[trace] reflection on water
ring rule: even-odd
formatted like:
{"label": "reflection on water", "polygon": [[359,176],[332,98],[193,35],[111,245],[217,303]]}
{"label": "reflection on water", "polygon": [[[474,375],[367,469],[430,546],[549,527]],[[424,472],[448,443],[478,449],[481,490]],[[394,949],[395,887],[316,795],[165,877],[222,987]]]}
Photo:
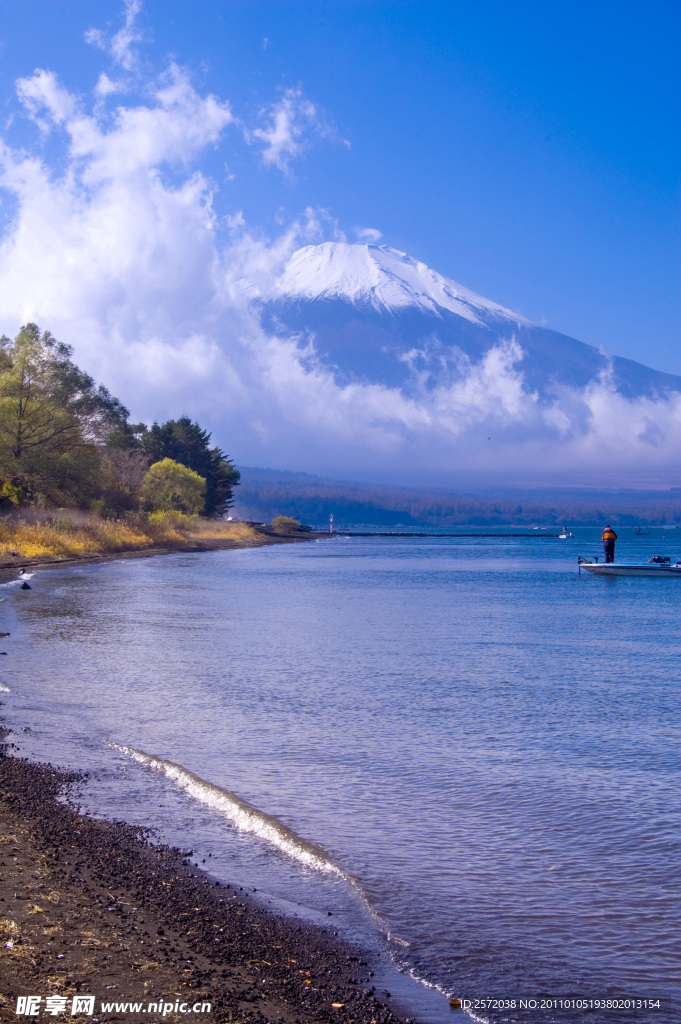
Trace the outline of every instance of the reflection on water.
{"label": "reflection on water", "polygon": [[[244,800],[356,879],[375,917],[391,935],[395,955],[405,967],[450,993],[670,991],[675,967],[678,854],[679,580],[579,577],[575,555],[598,551],[597,532],[577,531],[575,541],[479,538],[359,539],[123,562],[36,576],[31,593],[11,590],[12,639],[2,684],[14,691],[6,701],[9,716],[35,730],[20,740],[23,752],[94,771],[82,798],[100,810],[148,823],[150,815],[222,872],[287,899],[360,927],[356,898],[339,877],[316,877],[266,842],[235,829],[224,816],[112,747],[111,743],[144,751]],[[627,560],[658,552],[659,537],[628,540]]]}

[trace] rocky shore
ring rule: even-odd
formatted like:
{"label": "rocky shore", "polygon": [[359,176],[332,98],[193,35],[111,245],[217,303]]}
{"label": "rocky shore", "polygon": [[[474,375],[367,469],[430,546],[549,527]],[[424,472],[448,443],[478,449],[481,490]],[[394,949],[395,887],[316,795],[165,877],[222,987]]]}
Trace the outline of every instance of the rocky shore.
{"label": "rocky shore", "polygon": [[[62,796],[77,779],[44,765],[13,757],[5,747],[0,752],[0,1020],[29,1020],[16,1014],[17,996],[40,995],[39,1020],[64,1020],[71,1016],[71,1001],[61,1014],[46,1017],[48,996],[94,995],[94,1012],[78,1016],[83,1021],[151,1020],[221,1022],[283,1022],[287,1024],[398,1024],[406,1019],[390,1007],[389,994],[374,990],[371,957],[336,940],[332,931],[268,913],[238,887],[219,884],[192,867],[180,851],[158,844],[126,823],[99,820],[79,814]],[[136,1011],[115,1004],[140,1003]],[[210,1003],[211,1008],[191,1012],[192,1007]],[[165,1005],[163,1010],[146,1009],[150,1004]]]}

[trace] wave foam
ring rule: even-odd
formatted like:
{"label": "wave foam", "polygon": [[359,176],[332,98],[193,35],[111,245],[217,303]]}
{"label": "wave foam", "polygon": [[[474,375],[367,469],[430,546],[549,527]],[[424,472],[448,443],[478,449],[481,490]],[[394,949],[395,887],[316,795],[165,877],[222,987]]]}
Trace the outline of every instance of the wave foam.
{"label": "wave foam", "polygon": [[343,872],[330,861],[322,849],[304,840],[277,819],[244,801],[234,793],[204,780],[178,764],[117,743],[110,743],[112,747],[124,753],[134,761],[164,775],[195,800],[223,815],[240,831],[253,834],[274,846],[287,855],[309,868],[345,878]]}
{"label": "wave foam", "polygon": [[[192,798],[223,815],[240,831],[251,834],[267,842],[306,867],[342,878],[358,893],[379,929],[385,935],[390,945],[405,948],[412,944],[393,933],[385,919],[372,906],[358,880],[350,874],[346,874],[330,860],[323,849],[303,839],[277,819],[243,800],[236,794],[201,778],[182,766],[168,760],[110,741],[109,746],[123,753],[138,764],[164,775]],[[409,975],[424,986],[435,990],[450,999],[452,994],[435,983],[427,981],[412,969],[400,965],[394,947],[390,952],[398,970]],[[466,1010],[473,1020],[485,1024],[490,1023]]]}

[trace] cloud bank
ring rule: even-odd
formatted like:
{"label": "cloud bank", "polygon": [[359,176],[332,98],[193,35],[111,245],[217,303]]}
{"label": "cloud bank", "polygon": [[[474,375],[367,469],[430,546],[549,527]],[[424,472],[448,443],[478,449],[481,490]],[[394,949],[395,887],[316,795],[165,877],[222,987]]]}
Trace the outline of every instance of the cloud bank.
{"label": "cloud bank", "polygon": [[[175,64],[144,86],[144,98],[111,104],[130,94],[130,75],[139,83],[137,15],[140,3],[128,0],[123,28],[111,38],[91,29],[87,39],[104,51],[122,78],[101,73],[89,96],[74,95],[52,70],[40,69],[16,82],[22,114],[35,125],[35,145],[19,149],[0,139],[0,185],[15,207],[0,242],[0,330],[12,335],[30,319],[74,346],[79,363],[104,382],[143,420],[186,413],[211,426],[216,440],[241,462],[393,482],[455,484],[463,479],[668,486],[679,459],[681,396],[630,401],[619,395],[605,374],[582,389],[561,389],[548,401],[527,389],[522,372],[523,353],[512,338],[490,349],[478,364],[462,359],[433,386],[420,386],[417,369],[409,390],[367,383],[342,383],[318,357],[313,337],[272,337],[262,329],[251,299],[268,295],[288,258],[300,246],[339,235],[328,213],[309,209],[288,222],[274,239],[246,225],[240,211],[224,209],[216,186],[201,169],[201,158],[218,146],[228,152],[231,139],[242,138],[253,148],[254,173],[288,172],[313,139],[334,134],[300,88],[285,91],[252,127],[239,122],[226,99],[197,92],[187,71]],[[374,242],[381,234],[376,228],[354,228],[356,237]]]}

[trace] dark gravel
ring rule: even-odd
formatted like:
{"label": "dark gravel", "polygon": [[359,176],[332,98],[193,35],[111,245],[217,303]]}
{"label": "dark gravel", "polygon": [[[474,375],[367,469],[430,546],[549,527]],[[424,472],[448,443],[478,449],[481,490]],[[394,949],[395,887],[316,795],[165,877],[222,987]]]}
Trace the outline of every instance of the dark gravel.
{"label": "dark gravel", "polygon": [[[332,933],[300,921],[277,917],[251,902],[244,890],[213,882],[190,865],[178,850],[150,843],[137,827],[85,817],[58,798],[76,779],[47,766],[11,757],[6,749],[0,753],[0,1020],[26,1020],[15,1015],[16,997],[23,994],[96,995],[95,1015],[80,1020],[135,1020],[152,1023],[149,1016],[112,1011],[100,1013],[100,1001],[153,1001],[155,997],[212,1002],[212,1011],[193,1020],[255,1022],[397,1024],[406,1019],[390,1008],[387,996],[373,991],[370,957],[336,940]],[[45,1016],[43,1007],[37,1021],[66,1020],[67,1016]],[[171,1012],[159,1020],[188,1020]]]}

